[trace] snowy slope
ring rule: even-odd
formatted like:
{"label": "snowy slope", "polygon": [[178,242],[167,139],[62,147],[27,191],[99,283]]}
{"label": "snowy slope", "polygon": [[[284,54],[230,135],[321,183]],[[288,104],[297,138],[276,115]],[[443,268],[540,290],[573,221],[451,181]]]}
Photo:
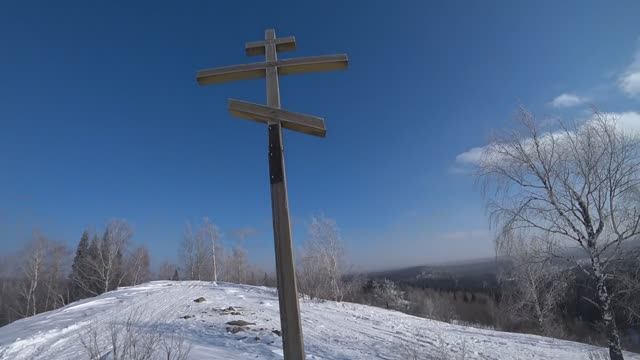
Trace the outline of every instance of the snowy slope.
{"label": "snowy slope", "polygon": [[[97,297],[73,303],[63,308],[18,321],[0,328],[0,359],[84,359],[88,357],[80,339],[95,329],[106,337],[108,324],[121,323],[134,314],[137,319],[136,327],[139,332],[157,328],[166,333],[179,334],[191,345],[190,359],[282,359],[281,338],[271,330],[279,329],[278,301],[274,289],[222,283],[216,286],[205,282],[181,282],[159,281],[110,292]],[[346,303],[301,301],[301,307],[307,359],[407,359],[417,353],[419,359],[430,359],[446,351],[447,357],[454,359],[464,350],[467,359],[587,359],[587,353],[596,349],[587,345],[541,337],[492,331],[453,325],[368,306]],[[243,320],[256,324],[234,334],[227,331],[226,321]],[[198,304],[192,300],[203,296],[205,301]],[[233,313],[221,311],[231,306],[235,308]],[[629,359],[640,359],[639,355],[629,354]]]}

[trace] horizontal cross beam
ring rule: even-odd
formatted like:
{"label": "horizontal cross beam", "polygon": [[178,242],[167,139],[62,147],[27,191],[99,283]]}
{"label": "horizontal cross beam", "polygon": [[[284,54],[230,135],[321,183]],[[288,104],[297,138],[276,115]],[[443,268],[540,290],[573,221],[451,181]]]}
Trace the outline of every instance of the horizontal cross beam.
{"label": "horizontal cross beam", "polygon": [[[247,56],[265,55],[265,48],[269,42],[263,40],[261,41],[249,42],[245,44],[245,51]],[[295,50],[296,46],[295,37],[293,36],[290,36],[282,38],[276,38],[273,42],[275,43],[277,52],[291,51]]]}
{"label": "horizontal cross beam", "polygon": [[214,84],[239,80],[244,80],[265,77],[265,71],[266,67],[264,62],[260,63],[254,63],[238,65],[234,65],[202,70],[197,73],[197,81],[199,85],[205,85]]}
{"label": "horizontal cross beam", "polygon": [[333,70],[346,69],[348,65],[348,58],[346,54],[337,54],[333,55],[306,57],[280,60],[273,62],[268,62],[254,63],[221,67],[199,71],[197,75],[197,82],[201,85],[215,84],[237,80],[244,80],[265,77],[266,68],[271,67],[276,67],[279,75],[285,75],[312,72],[329,71]]}
{"label": "horizontal cross beam", "polygon": [[257,104],[233,99],[229,99],[228,104],[228,108],[231,114],[237,117],[241,118],[269,124],[275,122],[280,121],[283,128],[321,137],[325,137],[326,131],[323,118],[305,114],[292,112],[280,109]]}
{"label": "horizontal cross beam", "polygon": [[310,72],[316,72],[338,70],[346,69],[348,65],[348,59],[346,54],[338,54],[334,55],[330,55],[306,57],[279,60],[276,65],[278,68],[278,75],[285,75]]}

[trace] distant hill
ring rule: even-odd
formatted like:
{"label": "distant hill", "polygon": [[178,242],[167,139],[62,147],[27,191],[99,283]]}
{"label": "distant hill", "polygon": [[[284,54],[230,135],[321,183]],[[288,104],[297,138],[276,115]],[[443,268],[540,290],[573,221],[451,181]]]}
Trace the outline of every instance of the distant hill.
{"label": "distant hill", "polygon": [[384,278],[398,282],[409,284],[413,286],[424,287],[450,289],[456,288],[477,289],[489,289],[497,287],[496,277],[499,263],[495,257],[490,259],[480,259],[436,265],[432,265],[414,266],[405,268],[372,272],[365,274],[366,277],[373,279],[380,279]]}
{"label": "distant hill", "polygon": [[[496,277],[500,264],[504,261],[496,258],[484,258],[433,265],[412,266],[404,268],[370,272],[363,274],[366,278],[375,279],[387,279],[419,287],[450,289],[489,290],[497,287],[497,281]],[[581,260],[587,260],[585,252],[577,248],[567,251],[566,256]],[[640,248],[640,239],[625,242],[624,248],[629,250]]]}

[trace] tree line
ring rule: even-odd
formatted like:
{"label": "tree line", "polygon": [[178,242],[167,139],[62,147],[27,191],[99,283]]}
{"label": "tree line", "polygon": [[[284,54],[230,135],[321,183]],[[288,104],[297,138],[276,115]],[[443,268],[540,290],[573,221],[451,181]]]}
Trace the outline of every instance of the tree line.
{"label": "tree line", "polygon": [[[74,252],[63,242],[50,240],[43,233],[35,232],[31,241],[15,254],[0,255],[0,326],[21,318],[56,309],[74,301],[99,295],[123,286],[132,286],[152,280],[182,280],[219,281],[276,287],[276,280],[272,272],[268,272],[250,262],[242,241],[250,232],[238,233],[238,241],[225,248],[218,225],[205,216],[199,224],[186,223],[175,261],[163,261],[155,272],[151,271],[151,259],[148,249],[144,246],[133,247],[133,228],[123,219],[110,220],[101,234],[86,230],[82,233]],[[310,218],[309,239],[297,254],[298,281],[300,289],[311,297],[336,300],[342,300],[347,292],[344,280],[344,254],[335,221],[321,215]]]}
{"label": "tree line", "polygon": [[134,231],[125,220],[112,220],[107,225],[104,232],[100,235],[87,231],[83,231],[74,255],[65,243],[51,240],[39,232],[34,233],[33,239],[15,254],[4,255],[0,262],[0,326],[18,319],[58,308],[76,300],[98,295],[121,286],[136,285],[151,279],[150,258],[147,248],[143,246],[132,248],[131,239]]}

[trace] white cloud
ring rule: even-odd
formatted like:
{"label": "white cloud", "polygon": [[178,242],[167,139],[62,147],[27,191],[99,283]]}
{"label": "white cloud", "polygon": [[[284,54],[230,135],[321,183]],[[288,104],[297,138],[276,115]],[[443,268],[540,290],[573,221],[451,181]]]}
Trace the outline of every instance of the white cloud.
{"label": "white cloud", "polygon": [[232,236],[237,239],[242,240],[246,239],[248,237],[255,236],[258,232],[255,228],[248,226],[236,229],[231,232]]}
{"label": "white cloud", "polygon": [[[627,133],[634,133],[640,136],[640,112],[628,111],[630,112],[612,113],[606,113],[607,117],[615,120],[617,128]],[[479,164],[487,153],[491,144],[480,147],[475,147],[456,156],[456,165],[457,173],[465,173],[462,169],[470,167]],[[552,136],[556,138],[564,136],[563,132],[550,132],[543,135],[543,136]]]}
{"label": "white cloud", "polygon": [[623,91],[629,96],[634,97],[640,95],[640,71],[635,72],[631,72],[623,76],[620,80],[620,86]]}
{"label": "white cloud", "polygon": [[481,147],[475,147],[471,149],[456,156],[456,163],[464,165],[465,164],[474,164],[478,163],[481,159],[485,150],[485,146]]}
{"label": "white cloud", "polygon": [[631,132],[635,133],[640,134],[640,112],[624,112],[622,113],[615,113],[611,114],[616,118],[618,127],[622,130],[626,132]]}
{"label": "white cloud", "polygon": [[567,93],[563,93],[552,100],[551,105],[556,108],[564,108],[577,106],[582,104],[588,100],[586,98],[580,97],[574,94]]}
{"label": "white cloud", "polygon": [[640,97],[640,50],[637,50],[633,60],[626,70],[619,79],[618,84],[620,88],[627,96],[632,97]]}

